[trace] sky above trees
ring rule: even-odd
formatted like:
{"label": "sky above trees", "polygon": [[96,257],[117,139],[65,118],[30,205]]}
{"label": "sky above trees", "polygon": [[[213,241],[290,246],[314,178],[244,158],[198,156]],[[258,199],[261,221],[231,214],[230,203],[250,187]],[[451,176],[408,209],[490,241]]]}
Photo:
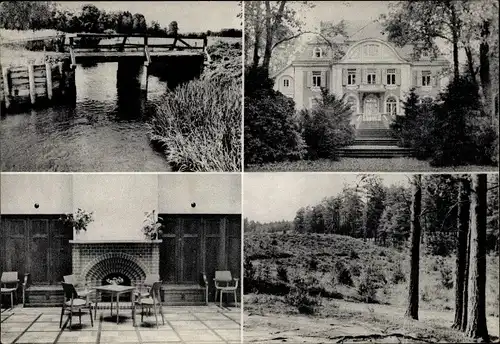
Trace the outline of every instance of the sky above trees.
{"label": "sky above trees", "polygon": [[[293,220],[299,208],[319,203],[324,197],[339,195],[345,184],[353,186],[357,183],[360,175],[354,174],[325,174],[317,173],[313,174],[303,173],[252,173],[246,175],[244,179],[244,214],[250,220],[264,222],[284,220]],[[409,185],[409,175],[403,174],[378,174],[386,186],[397,184]]]}
{"label": "sky above trees", "polygon": [[132,13],[143,13],[149,25],[153,20],[160,23],[162,27],[168,26],[169,23],[174,20],[178,22],[180,31],[185,32],[205,32],[208,30],[217,31],[223,28],[240,28],[241,19],[236,16],[241,11],[237,1],[214,1],[190,3],[183,1],[156,2],[130,1],[80,1],[70,2],[62,1],[56,3],[61,7],[74,11],[78,11],[86,4],[93,4],[98,8],[107,12],[120,11],[128,11]]}

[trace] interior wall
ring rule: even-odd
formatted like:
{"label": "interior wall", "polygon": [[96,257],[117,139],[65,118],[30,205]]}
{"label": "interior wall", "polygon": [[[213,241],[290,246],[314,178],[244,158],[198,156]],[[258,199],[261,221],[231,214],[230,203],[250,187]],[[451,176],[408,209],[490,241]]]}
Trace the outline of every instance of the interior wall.
{"label": "interior wall", "polygon": [[[0,180],[0,212],[5,215],[10,214],[24,214],[28,215],[41,214],[59,214],[72,212],[72,176],[69,174],[8,174],[2,173]],[[38,209],[34,206],[38,203]]]}
{"label": "interior wall", "polygon": [[144,239],[141,229],[144,218],[144,213],[158,209],[158,179],[156,174],[74,174],[73,212],[80,208],[89,212],[93,211],[95,220],[89,225],[84,238],[88,240],[115,239]]}
{"label": "interior wall", "polygon": [[241,214],[241,174],[160,174],[158,183],[159,189],[159,212],[166,214]]}

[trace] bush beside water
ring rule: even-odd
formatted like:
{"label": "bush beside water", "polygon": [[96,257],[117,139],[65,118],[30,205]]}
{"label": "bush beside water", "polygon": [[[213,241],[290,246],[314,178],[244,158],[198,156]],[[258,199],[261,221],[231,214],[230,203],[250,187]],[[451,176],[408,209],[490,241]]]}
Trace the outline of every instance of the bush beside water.
{"label": "bush beside water", "polygon": [[239,45],[220,42],[209,49],[214,53],[212,64],[204,72],[199,80],[194,80],[175,88],[172,92],[168,92],[160,101],[149,125],[151,142],[160,147],[175,170],[204,172],[209,171],[241,171],[241,49],[237,49]]}

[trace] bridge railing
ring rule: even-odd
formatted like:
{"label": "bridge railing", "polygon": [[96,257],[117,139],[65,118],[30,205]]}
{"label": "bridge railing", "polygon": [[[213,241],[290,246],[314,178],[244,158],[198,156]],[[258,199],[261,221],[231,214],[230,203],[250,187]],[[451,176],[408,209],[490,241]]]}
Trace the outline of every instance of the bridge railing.
{"label": "bridge railing", "polygon": [[[169,48],[173,50],[194,49],[204,50],[207,45],[207,37],[196,38],[180,35],[159,36],[143,34],[107,34],[85,33],[66,34],[68,41],[67,46],[74,48],[87,49],[123,49],[129,47],[143,47],[147,45],[152,48]],[[115,42],[111,42],[103,45],[103,40],[111,40],[115,38]],[[156,42],[155,41],[169,40],[173,43]],[[196,40],[194,44],[186,40]],[[116,41],[116,39],[121,39],[122,41]],[[198,45],[198,40],[201,45]]]}
{"label": "bridge railing", "polygon": [[[63,43],[69,50],[71,57],[71,61],[72,65],[76,65],[76,51],[93,51],[97,52],[112,51],[124,52],[126,48],[136,48],[143,49],[145,58],[147,63],[151,63],[151,58],[150,53],[152,49],[163,48],[171,50],[201,50],[206,56],[209,61],[210,57],[207,51],[207,45],[208,41],[206,36],[199,38],[195,38],[179,35],[159,36],[143,34],[117,34],[77,33],[66,35],[67,43]],[[156,41],[171,40],[171,43],[155,42]],[[102,44],[104,40],[111,40],[106,44]],[[193,44],[186,40],[195,40]],[[198,41],[203,44],[198,46]]]}

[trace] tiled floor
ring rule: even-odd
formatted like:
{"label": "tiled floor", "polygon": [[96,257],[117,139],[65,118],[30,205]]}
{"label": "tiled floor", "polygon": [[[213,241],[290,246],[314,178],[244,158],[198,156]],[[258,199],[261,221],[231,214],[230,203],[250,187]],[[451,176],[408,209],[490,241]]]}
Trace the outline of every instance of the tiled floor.
{"label": "tiled floor", "polygon": [[63,327],[59,328],[60,308],[27,308],[17,307],[1,311],[1,344],[16,343],[103,343],[148,343],[223,344],[240,343],[241,331],[241,315],[240,308],[221,308],[215,305],[208,306],[164,306],[165,324],[161,324],[161,316],[159,316],[159,328],[156,328],[154,315],[145,315],[144,323],[140,323],[140,312],[136,316],[136,327],[133,326],[130,309],[120,310],[120,322],[116,325],[116,316],[110,317],[110,309],[97,311],[97,318],[92,328],[88,314],[82,315],[82,324],[80,327],[78,316],[73,316],[73,325],[70,331],[67,315],[63,320]]}

